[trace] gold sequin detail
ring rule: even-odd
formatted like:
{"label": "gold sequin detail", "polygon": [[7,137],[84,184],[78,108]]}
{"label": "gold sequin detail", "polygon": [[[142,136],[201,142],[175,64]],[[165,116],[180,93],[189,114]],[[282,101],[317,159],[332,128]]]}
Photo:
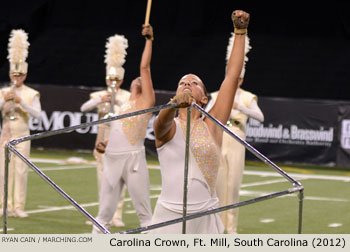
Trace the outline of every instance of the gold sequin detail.
{"label": "gold sequin detail", "polygon": [[[191,122],[190,147],[192,153],[195,158],[198,165],[210,189],[211,195],[213,195],[216,190],[215,189],[217,176],[220,163],[220,149],[214,141],[205,122],[201,119]],[[186,121],[180,120],[179,119],[184,136],[186,136]]]}
{"label": "gold sequin detail", "polygon": [[[149,114],[143,114],[122,119],[121,120],[121,121],[123,132],[125,136],[131,145],[135,145],[138,141],[144,138],[145,138],[147,129],[148,123],[151,117],[151,114],[147,113]],[[121,107],[121,113],[119,114],[124,114],[133,112],[137,110],[135,101],[130,101],[126,103]]]}

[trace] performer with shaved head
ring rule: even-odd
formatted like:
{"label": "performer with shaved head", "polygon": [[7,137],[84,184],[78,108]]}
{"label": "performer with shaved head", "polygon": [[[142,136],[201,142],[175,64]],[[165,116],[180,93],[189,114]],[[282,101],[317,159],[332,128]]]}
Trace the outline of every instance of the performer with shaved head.
{"label": "performer with shaved head", "polygon": [[[161,168],[162,180],[162,190],[156,206],[152,220],[152,224],[158,223],[173,219],[182,217],[183,206],[185,143],[185,132],[187,117],[187,107],[191,105],[193,101],[203,107],[208,101],[207,92],[205,86],[200,78],[194,74],[187,74],[179,81],[176,95],[170,102],[178,104],[177,108],[162,110],[154,121],[154,129],[156,140],[156,145]],[[187,203],[187,213],[191,214],[212,209],[218,207],[218,199],[216,195],[216,179],[221,158],[222,130],[208,118],[202,118],[198,110],[193,109],[191,115],[190,152]],[[221,85],[217,101],[209,113],[225,125],[229,117],[238,83],[238,79],[243,66],[245,38],[249,21],[249,14],[240,10],[232,12],[232,17],[236,38],[228,64],[225,78]],[[187,228],[186,233],[223,233],[224,229],[222,222],[218,214],[213,214],[187,221]],[[181,223],[175,224],[152,230],[151,233],[182,233]]]}

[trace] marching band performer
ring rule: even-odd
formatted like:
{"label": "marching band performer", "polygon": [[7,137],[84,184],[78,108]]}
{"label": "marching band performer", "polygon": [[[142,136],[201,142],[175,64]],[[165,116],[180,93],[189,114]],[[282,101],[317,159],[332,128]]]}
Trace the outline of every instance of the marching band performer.
{"label": "marching band performer", "polygon": [[[4,185],[4,176],[5,144],[10,140],[21,137],[28,136],[30,132],[28,123],[30,116],[40,119],[41,115],[41,111],[40,96],[39,92],[25,85],[24,82],[27,76],[28,66],[26,59],[28,55],[28,49],[29,45],[27,33],[20,29],[16,30],[12,30],[9,41],[8,48],[8,57],[10,65],[9,75],[11,80],[12,85],[1,89],[0,96],[0,107],[2,114],[2,129],[0,139],[0,194],[1,202],[3,205]],[[26,196],[28,169],[27,165],[19,158],[15,155],[11,155],[9,166],[8,201],[8,216],[14,216],[22,218],[28,217],[28,215],[24,210],[26,200]],[[17,150],[22,153],[25,157],[29,157],[30,151],[30,141],[20,143],[16,146]],[[4,214],[1,208],[0,215]]]}
{"label": "marching band performer", "polygon": [[[107,89],[105,90],[97,91],[90,94],[90,99],[81,106],[81,112],[87,112],[97,108],[98,116],[99,120],[104,118],[109,115],[109,113],[113,110],[115,115],[118,115],[120,110],[124,103],[128,101],[130,96],[130,92],[120,88],[123,82],[124,70],[118,66],[126,61],[122,55],[126,54],[126,50],[128,46],[127,41],[122,37],[118,35],[114,35],[107,39],[105,56],[106,70],[106,81]],[[98,132],[95,143],[93,154],[97,162],[97,170],[98,192],[100,192],[102,177],[104,166],[104,153],[106,145],[110,132],[110,123],[98,124]],[[126,189],[125,185],[122,190],[121,196],[111,223],[112,226],[121,227],[125,226],[122,220],[122,211]],[[116,68],[120,71],[118,74],[118,79],[114,84],[111,78],[115,74]],[[87,222],[88,224],[92,224],[91,222]],[[122,50],[123,54],[119,52]],[[112,96],[114,96],[113,101]]]}
{"label": "marching band performer", "polygon": [[[152,216],[149,194],[149,177],[145,153],[144,141],[148,124],[151,114],[143,114],[139,115],[118,120],[112,121],[110,132],[105,152],[104,166],[100,195],[99,208],[97,220],[108,229],[114,213],[123,186],[126,185],[141,225],[146,226],[150,224]],[[150,66],[152,52],[153,30],[150,25],[143,25],[142,35],[146,38],[145,45],[140,64],[140,76],[133,81],[130,87],[131,95],[128,101],[122,107],[119,114],[123,114],[153,107],[155,103],[155,96],[151,79]],[[100,231],[94,226],[92,233],[99,233]],[[121,77],[116,76],[119,80]]]}

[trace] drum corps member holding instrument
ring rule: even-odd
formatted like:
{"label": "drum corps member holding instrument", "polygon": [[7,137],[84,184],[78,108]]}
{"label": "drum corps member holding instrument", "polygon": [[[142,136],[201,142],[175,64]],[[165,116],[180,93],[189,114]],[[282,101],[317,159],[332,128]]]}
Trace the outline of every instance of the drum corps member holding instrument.
{"label": "drum corps member holding instrument", "polygon": [[[105,64],[106,62],[106,80],[107,90],[97,91],[90,94],[90,99],[81,106],[81,112],[87,112],[97,108],[98,118],[102,119],[112,115],[118,115],[123,104],[129,100],[130,92],[120,88],[123,82],[124,74],[123,68],[119,66],[125,63],[126,49],[128,46],[127,40],[123,36],[115,35],[108,38],[106,45]],[[110,132],[110,123],[98,124],[98,133],[96,138],[95,147],[93,154],[97,162],[97,170],[98,192],[100,191],[103,171],[104,167],[104,158],[105,144],[108,139]],[[122,190],[121,196],[111,223],[112,226],[122,227],[126,225],[122,222],[122,211],[126,188],[125,185]],[[86,224],[92,224],[89,220]]]}
{"label": "drum corps member holding instrument", "polygon": [[[0,107],[2,114],[2,127],[0,141],[0,197],[3,208],[4,186],[5,152],[5,146],[7,142],[13,139],[30,135],[28,122],[30,117],[34,117],[40,119],[41,115],[41,111],[40,96],[39,92],[25,85],[24,82],[27,76],[28,66],[26,59],[28,55],[28,46],[29,48],[28,35],[22,29],[17,30],[12,30],[8,46],[9,53],[8,57],[10,64],[10,71],[9,73],[12,85],[8,87],[1,89],[0,96]],[[27,165],[18,157],[12,153],[9,165],[8,202],[8,216],[12,216],[24,218],[29,216],[24,210],[26,200],[26,196],[28,169]],[[30,140],[16,145],[16,149],[26,157],[29,158],[30,150]],[[0,217],[3,213],[2,207],[0,210]]]}

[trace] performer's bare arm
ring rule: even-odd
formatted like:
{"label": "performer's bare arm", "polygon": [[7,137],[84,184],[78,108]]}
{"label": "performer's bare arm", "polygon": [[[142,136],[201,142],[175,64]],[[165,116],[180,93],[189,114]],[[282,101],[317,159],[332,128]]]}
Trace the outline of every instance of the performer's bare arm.
{"label": "performer's bare arm", "polygon": [[176,126],[174,120],[176,114],[177,108],[181,108],[184,108],[190,106],[193,100],[192,96],[190,94],[186,93],[182,93],[177,95],[169,102],[172,103],[176,103],[179,105],[175,108],[161,110],[159,114],[156,118],[154,122],[154,130],[156,141],[155,140],[156,146],[156,147],[160,147],[161,146],[173,138],[174,135],[176,130]]}
{"label": "performer's bare arm", "polygon": [[141,60],[140,67],[140,71],[142,90],[140,102],[141,100],[142,104],[139,104],[144,108],[149,108],[155,105],[155,97],[152,80],[151,77],[151,70],[150,66],[152,54],[153,33],[153,29],[151,25],[143,25],[142,34],[145,38],[146,40],[144,49]]}
{"label": "performer's bare arm", "polygon": [[[243,64],[244,57],[245,35],[244,36],[249,20],[249,14],[243,11],[233,11],[233,19],[235,27],[235,33],[243,33],[242,35],[238,35],[235,41],[227,69],[225,78],[221,86],[218,99],[210,113],[225,125],[229,117],[232,106],[227,106],[227,104],[233,104],[233,101],[238,84],[238,80]],[[176,108],[161,110],[154,123],[154,129],[156,140],[156,147],[160,147],[174,137],[176,126],[174,120],[176,113]],[[177,103],[179,108],[189,107],[194,99],[189,93],[181,93],[176,95],[172,101]],[[217,143],[221,144],[222,134],[216,134],[218,127],[207,118],[205,119],[208,126]]]}
{"label": "performer's bare arm", "polygon": [[[233,102],[238,84],[238,79],[242,69],[244,58],[245,34],[237,34],[236,32],[236,36],[229,60],[227,66],[225,78],[220,88],[218,96],[216,101],[213,107],[209,113],[218,119],[221,123],[226,124],[230,114],[232,106],[228,106],[228,104],[233,104]],[[234,25],[235,29],[243,30],[247,28],[249,21],[249,14],[243,11],[239,10],[232,13],[232,18]],[[207,123],[210,130],[213,135],[219,135],[215,134],[218,128],[209,118],[204,119]]]}

